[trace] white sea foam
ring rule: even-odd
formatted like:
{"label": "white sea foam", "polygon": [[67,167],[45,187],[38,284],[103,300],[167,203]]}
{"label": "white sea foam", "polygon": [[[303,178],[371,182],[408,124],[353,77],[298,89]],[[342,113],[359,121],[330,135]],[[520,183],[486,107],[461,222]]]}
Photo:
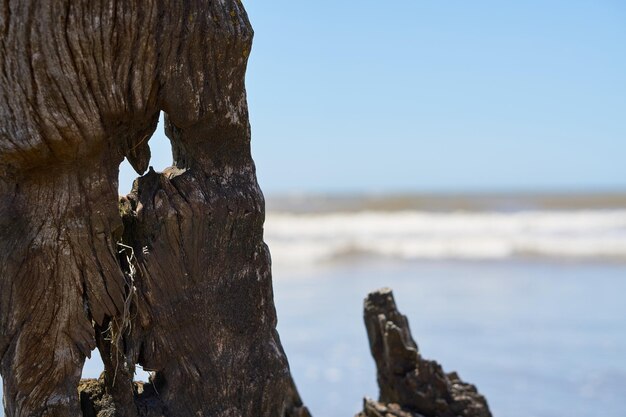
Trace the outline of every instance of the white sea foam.
{"label": "white sea foam", "polygon": [[412,211],[392,212],[357,212],[296,214],[272,212],[268,213],[265,228],[265,236],[276,264],[298,264],[317,263],[356,254],[361,254],[406,259],[499,259],[528,256],[555,258],[561,257],[587,259],[613,258],[626,260],[626,210],[587,210],[583,211],[528,211],[508,213],[498,212],[459,212],[443,213]]}

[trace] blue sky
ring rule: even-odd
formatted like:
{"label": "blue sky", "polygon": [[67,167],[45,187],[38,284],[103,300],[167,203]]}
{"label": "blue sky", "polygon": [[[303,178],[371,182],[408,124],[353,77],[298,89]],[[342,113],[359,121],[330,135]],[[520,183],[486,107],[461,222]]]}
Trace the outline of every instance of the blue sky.
{"label": "blue sky", "polygon": [[[255,41],[248,70],[247,83],[253,138],[253,152],[262,189],[269,193],[300,192],[369,192],[525,190],[573,190],[626,189],[626,4],[622,1],[439,1],[401,0],[390,2],[363,0],[270,1],[250,0],[244,2],[255,30]],[[171,158],[166,142],[157,136],[151,141],[156,167],[166,166]]]}

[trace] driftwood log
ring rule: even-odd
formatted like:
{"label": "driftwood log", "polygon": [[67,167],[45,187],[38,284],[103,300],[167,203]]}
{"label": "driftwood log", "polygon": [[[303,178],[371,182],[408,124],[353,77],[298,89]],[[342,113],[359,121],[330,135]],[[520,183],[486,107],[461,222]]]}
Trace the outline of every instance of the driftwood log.
{"label": "driftwood log", "polygon": [[407,318],[398,311],[391,289],[382,289],[369,294],[364,303],[364,316],[371,352],[377,366],[377,376],[380,392],[378,401],[364,399],[364,410],[356,417],[492,417],[486,399],[478,392],[475,386],[462,381],[456,373],[445,373],[437,362],[424,359],[419,353],[418,348],[411,334]]}
{"label": "driftwood log", "polygon": [[[243,76],[254,35],[240,0],[4,0],[0,5],[0,352],[6,416],[78,416],[100,411],[105,415],[230,416],[273,416],[308,415],[297,395],[276,329],[268,250],[262,239],[264,204],[250,153],[250,132]],[[118,165],[126,157],[140,175],[148,168],[150,153],[148,142],[162,110],[166,113],[166,130],[172,144],[174,165],[167,173],[150,173],[138,180],[132,194],[118,203]],[[78,388],[83,363],[97,345],[103,357],[106,371],[100,388],[106,410],[91,410],[89,389],[84,389],[79,402]],[[133,385],[132,378],[136,363],[154,372],[150,385]]]}

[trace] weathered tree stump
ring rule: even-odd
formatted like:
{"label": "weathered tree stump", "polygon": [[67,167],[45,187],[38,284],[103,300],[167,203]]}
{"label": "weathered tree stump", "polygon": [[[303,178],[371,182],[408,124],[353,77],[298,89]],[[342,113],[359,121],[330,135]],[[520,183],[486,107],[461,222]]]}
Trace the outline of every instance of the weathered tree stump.
{"label": "weathered tree stump", "polygon": [[[273,416],[308,415],[295,389],[276,330],[268,250],[262,239],[264,203],[250,154],[250,133],[244,84],[244,76],[253,33],[242,5],[238,0],[130,0],[38,1],[6,0],[0,7],[0,351],[6,417],[102,415],[107,416]],[[125,156],[140,174],[146,170],[150,156],[148,139],[155,129],[160,111],[167,113],[167,131],[172,143],[175,166],[163,175],[151,172],[138,180],[132,193],[118,204],[118,166]],[[77,389],[84,360],[97,345],[102,354],[106,371],[101,381],[84,382],[80,400]],[[151,384],[132,384],[135,363],[155,372]]]}
{"label": "weathered tree stump", "polygon": [[411,334],[407,318],[398,311],[391,289],[381,289],[368,295],[364,304],[364,317],[372,355],[376,363],[378,384],[380,389],[379,401],[364,399],[364,410],[356,417],[460,417],[491,417],[486,400],[477,390],[475,386],[461,381],[456,373],[445,373],[437,362],[426,360],[419,354],[418,348]]}

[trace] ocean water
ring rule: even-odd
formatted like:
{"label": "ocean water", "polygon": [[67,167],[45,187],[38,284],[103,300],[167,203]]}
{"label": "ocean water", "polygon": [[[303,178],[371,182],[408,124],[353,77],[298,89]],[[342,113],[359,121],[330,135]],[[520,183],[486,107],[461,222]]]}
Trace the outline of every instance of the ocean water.
{"label": "ocean water", "polygon": [[[363,197],[298,197],[269,199],[265,236],[272,252],[275,297],[279,320],[279,330],[300,394],[315,416],[334,417],[354,415],[361,408],[363,396],[377,397],[376,375],[362,319],[362,301],[368,292],[384,286],[393,288],[399,308],[409,319],[413,335],[424,357],[439,361],[447,371],[457,370],[463,379],[479,386],[496,417],[601,416],[626,417],[626,215],[626,195],[588,195],[385,196]],[[84,376],[96,377],[102,368],[97,357],[85,364]]]}
{"label": "ocean water", "polygon": [[415,196],[355,198],[294,198],[270,202],[266,225],[266,238],[273,254],[276,299],[281,337],[303,398],[315,416],[351,416],[360,409],[363,396],[377,397],[375,369],[362,320],[362,301],[368,292],[384,286],[393,288],[400,311],[408,316],[414,337],[424,357],[439,361],[447,371],[456,370],[464,380],[476,384],[488,400],[495,417],[626,416],[626,202],[623,195],[560,195]]}
{"label": "ocean water", "polygon": [[297,214],[287,213],[269,213],[266,220],[266,239],[273,251],[276,262],[280,264],[288,263],[294,265],[316,264],[355,255],[363,255],[401,260],[439,259],[499,260],[534,257],[541,258],[626,260],[626,210],[582,210],[578,211],[530,211],[509,213],[493,212],[473,212],[436,213],[421,211],[318,213]]}
{"label": "ocean water", "polygon": [[275,269],[275,288],[280,333],[300,391],[314,415],[331,417],[352,416],[360,407],[363,396],[377,397],[375,366],[370,355],[362,319],[362,300],[369,291],[386,286],[393,288],[399,308],[409,319],[413,335],[423,356],[441,362],[446,371],[456,370],[467,381],[475,384],[486,397],[495,416],[506,417],[590,416],[595,415],[622,417],[626,415],[626,267],[623,263],[554,260],[426,261],[397,261],[366,258],[304,271]]}

